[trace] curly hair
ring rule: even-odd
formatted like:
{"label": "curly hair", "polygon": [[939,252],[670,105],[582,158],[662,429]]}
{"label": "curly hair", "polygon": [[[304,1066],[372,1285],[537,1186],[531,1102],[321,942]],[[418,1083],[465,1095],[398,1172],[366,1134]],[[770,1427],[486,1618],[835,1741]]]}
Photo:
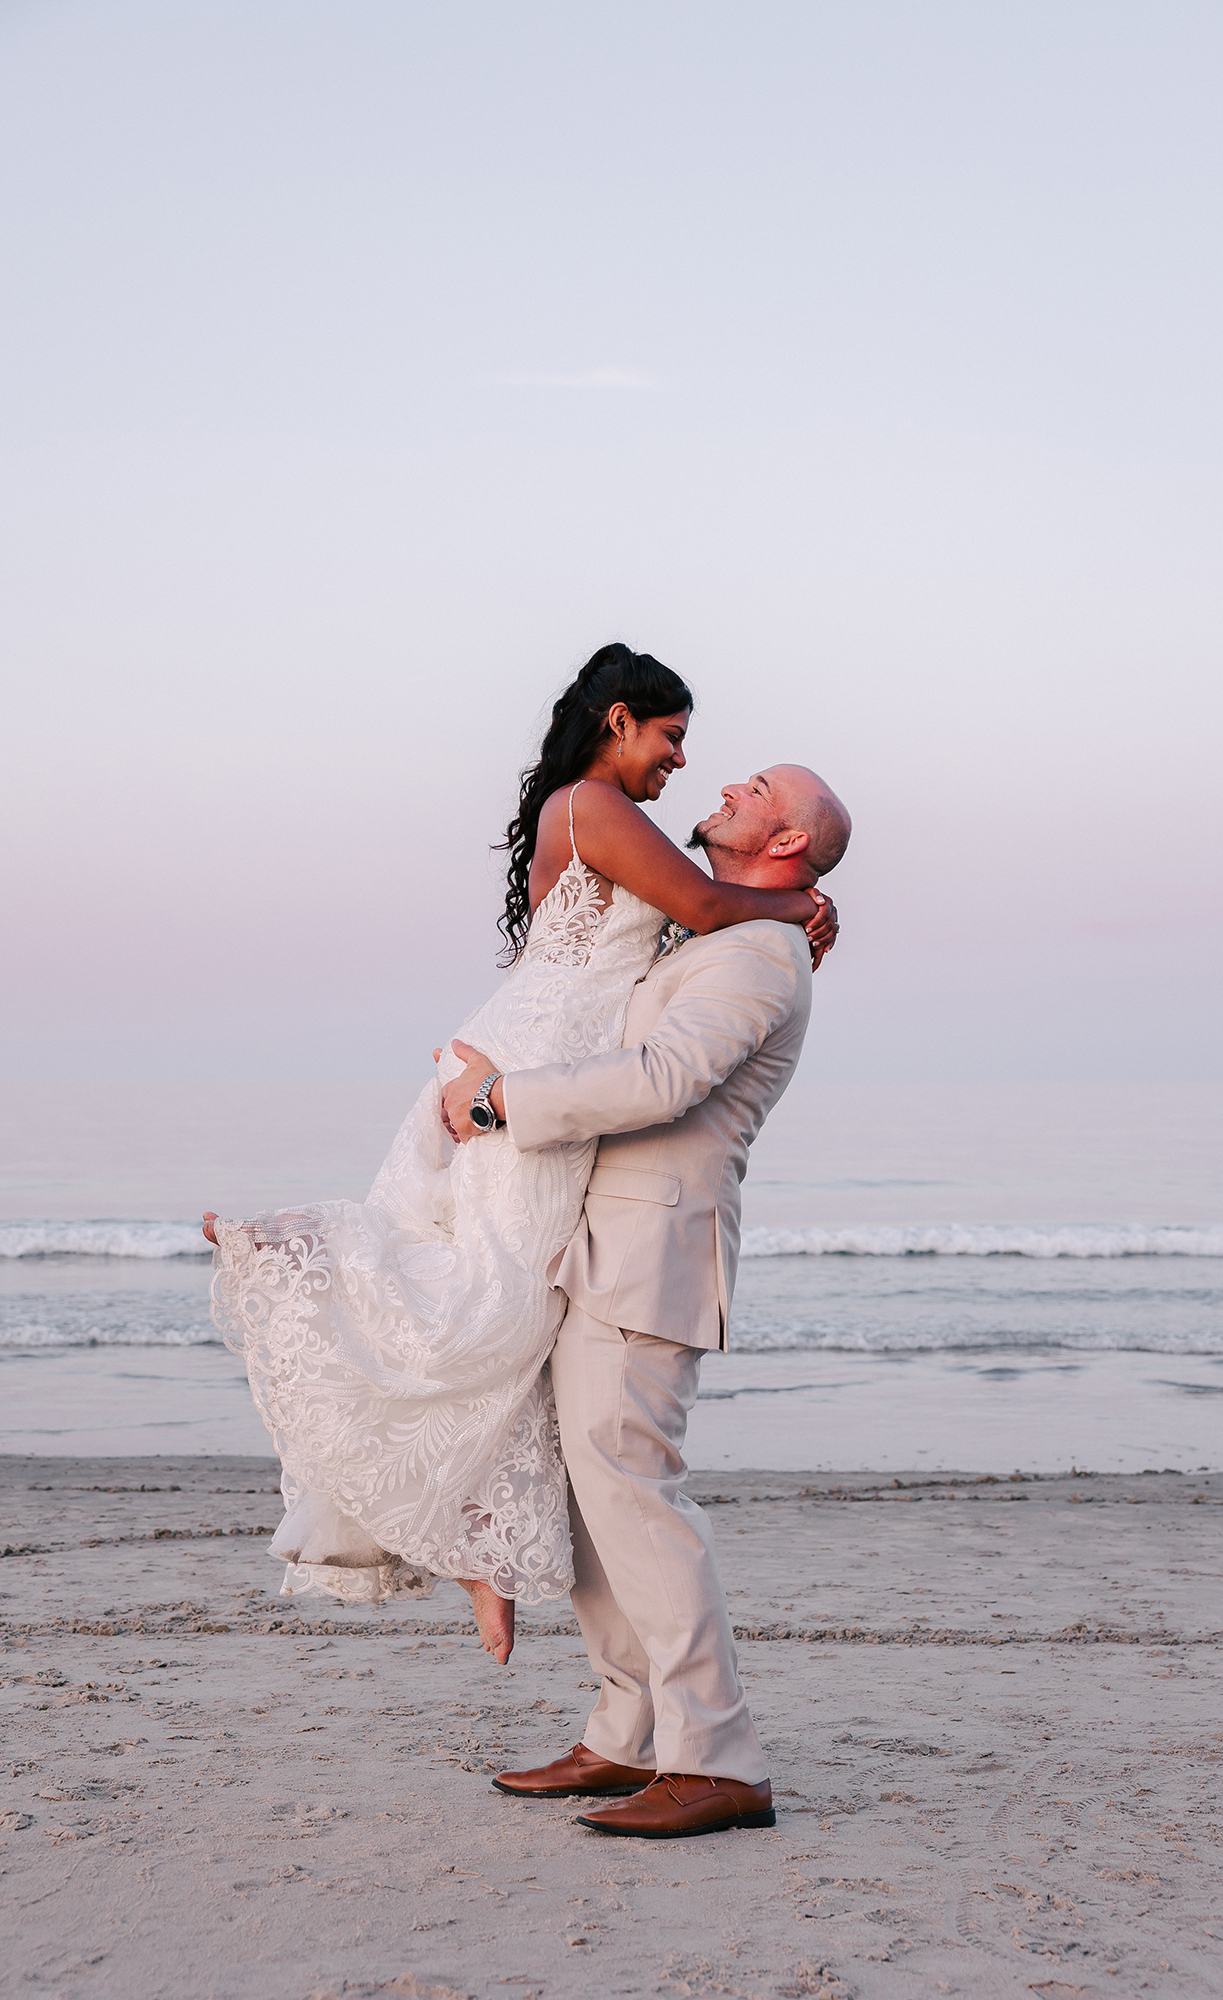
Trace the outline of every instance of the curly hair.
{"label": "curly hair", "polygon": [[599,648],[553,704],[551,721],[535,763],[522,772],[518,809],[495,851],[509,851],[505,911],[497,923],[505,944],[498,962],[511,965],[523,950],[530,922],[528,879],[537,840],[540,812],[551,793],[582,775],[608,731],[608,710],[622,701],[637,722],[694,707],[693,695],[681,678],[649,654],[637,654],[624,644],[615,643]]}

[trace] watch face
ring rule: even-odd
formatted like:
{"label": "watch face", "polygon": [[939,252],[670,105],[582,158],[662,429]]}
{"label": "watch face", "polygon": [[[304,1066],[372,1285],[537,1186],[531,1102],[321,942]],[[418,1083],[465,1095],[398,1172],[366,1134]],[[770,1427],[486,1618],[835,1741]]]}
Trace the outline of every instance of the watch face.
{"label": "watch face", "polygon": [[470,1108],[469,1115],[473,1124],[483,1131],[490,1130],[495,1123],[495,1115],[487,1102],[473,1102]]}

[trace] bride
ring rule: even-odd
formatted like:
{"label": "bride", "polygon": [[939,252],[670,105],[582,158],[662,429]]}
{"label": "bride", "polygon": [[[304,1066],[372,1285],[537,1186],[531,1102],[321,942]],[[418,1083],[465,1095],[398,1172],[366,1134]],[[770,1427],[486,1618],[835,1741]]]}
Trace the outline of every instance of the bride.
{"label": "bride", "polygon": [[[204,1219],[214,1250],[213,1317],[228,1344],[244,1357],[254,1401],[282,1461],[285,1514],[270,1551],[287,1562],[283,1593],[318,1592],[353,1603],[430,1593],[439,1575],[456,1579],[470,1592],[483,1644],[503,1665],[512,1648],[514,1605],[564,1596],[573,1582],[564,1475],[546,1362],[566,1305],[542,1275],[578,1225],[596,1142],[519,1154],[502,1128],[460,1147],[444,1129],[439,1088],[463,1068],[447,1043],[431,1080],[409,1113],[364,1203],[340,1200],[238,1220]],[[518,811],[507,830],[508,886],[502,929],[512,970],[457,1032],[504,1069],[573,1060],[619,1047],[629,994],[655,957],[665,917],[698,934],[764,916],[806,926],[816,954],[835,934],[835,912],[817,892],[760,890],[714,882],[656,829],[641,810],[682,766],[693,696],[679,677],[650,656],[613,644],[598,650],[556,702],[537,762],[524,774]]]}

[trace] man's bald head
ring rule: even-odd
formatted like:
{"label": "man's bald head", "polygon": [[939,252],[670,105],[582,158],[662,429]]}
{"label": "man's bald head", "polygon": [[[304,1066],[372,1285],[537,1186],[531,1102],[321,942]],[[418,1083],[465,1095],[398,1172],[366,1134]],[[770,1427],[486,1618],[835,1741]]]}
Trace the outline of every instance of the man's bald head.
{"label": "man's bald head", "polygon": [[801,765],[777,765],[766,774],[780,791],[779,804],[788,823],[807,832],[810,843],[807,853],[816,877],[821,877],[836,867],[846,851],[852,828],[849,813],[835,793],[815,772]]}
{"label": "man's bald head", "polygon": [[778,764],[756,774],[746,782],[724,786],[722,808],[695,827],[689,846],[705,848],[717,879],[749,882],[755,886],[804,887],[833,870],[844,854],[852,830],[849,814],[835,793],[813,770],[797,764]]}

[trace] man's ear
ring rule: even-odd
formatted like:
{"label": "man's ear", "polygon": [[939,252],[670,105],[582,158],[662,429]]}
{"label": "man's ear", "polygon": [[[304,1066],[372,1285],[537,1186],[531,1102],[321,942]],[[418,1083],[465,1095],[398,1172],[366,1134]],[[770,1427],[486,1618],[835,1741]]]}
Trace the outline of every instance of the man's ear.
{"label": "man's ear", "polygon": [[804,829],[790,828],[781,832],[770,841],[767,852],[770,858],[778,858],[793,859],[805,852],[810,844],[810,836]]}

